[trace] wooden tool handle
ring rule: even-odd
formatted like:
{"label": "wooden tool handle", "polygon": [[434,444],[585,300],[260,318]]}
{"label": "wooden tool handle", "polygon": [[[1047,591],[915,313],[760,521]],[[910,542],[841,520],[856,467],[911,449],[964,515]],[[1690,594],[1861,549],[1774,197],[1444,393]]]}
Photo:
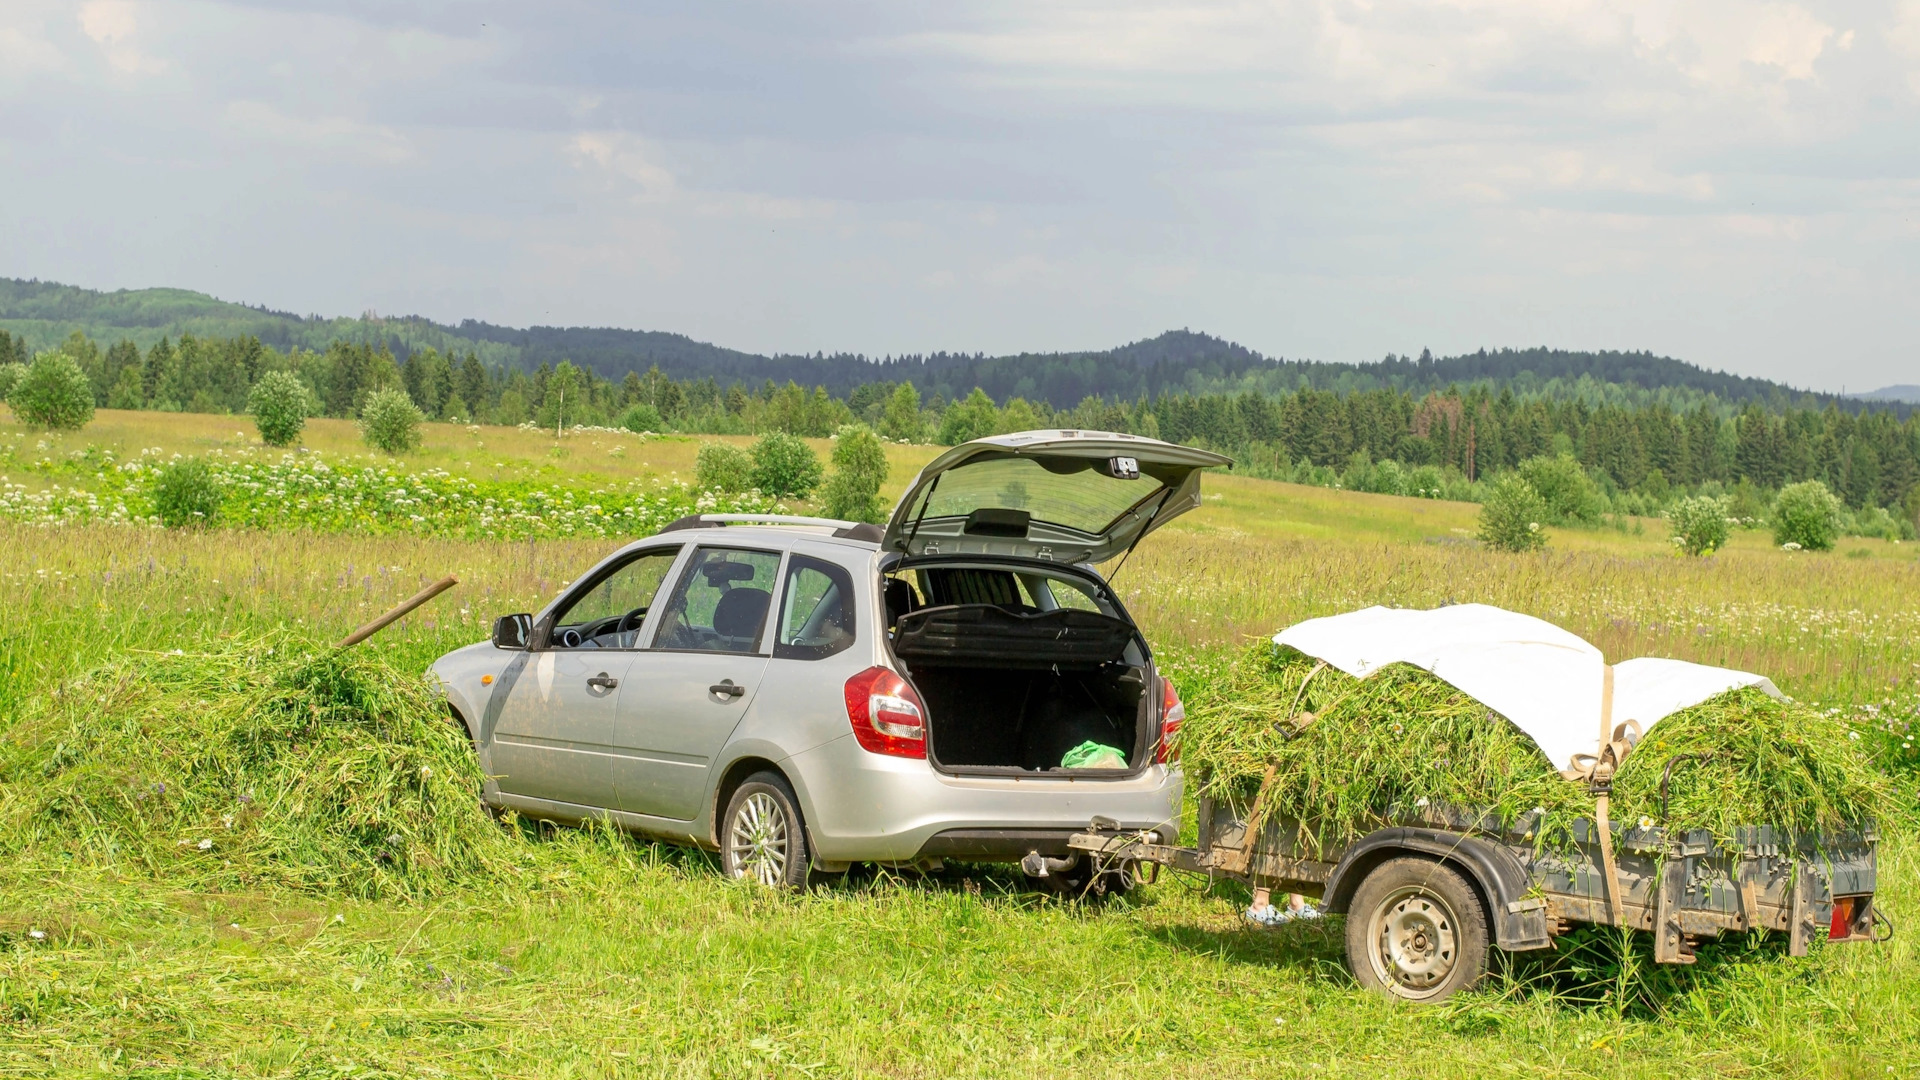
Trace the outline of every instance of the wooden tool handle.
{"label": "wooden tool handle", "polygon": [[386,613],[356,630],[338,643],[336,649],[344,649],[360,643],[458,583],[457,577],[447,576],[422,590]]}

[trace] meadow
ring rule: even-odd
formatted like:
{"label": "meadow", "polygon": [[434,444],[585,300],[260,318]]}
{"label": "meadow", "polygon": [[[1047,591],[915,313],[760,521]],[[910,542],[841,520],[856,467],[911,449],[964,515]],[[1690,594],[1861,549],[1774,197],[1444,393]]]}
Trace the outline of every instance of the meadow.
{"label": "meadow", "polygon": [[[1920,1074],[1920,989],[1910,937],[1789,960],[1773,945],[1731,942],[1685,973],[1620,971],[1604,954],[1514,965],[1486,989],[1436,1009],[1403,1008],[1361,993],[1343,973],[1338,922],[1261,932],[1243,927],[1237,887],[1171,876],[1105,906],[1068,904],[1031,891],[1003,869],[957,867],[929,876],[866,870],[802,896],[778,896],[721,881],[707,856],[576,829],[527,839],[529,871],[411,902],[371,902],[301,891],[203,891],[163,877],[25,858],[0,867],[0,1075],[331,1076],[875,1075],[1758,1076],[1861,1077]],[[1611,656],[1667,655],[1765,672],[1790,693],[1844,711],[1894,770],[1912,770],[1911,725],[1920,711],[1920,571],[1908,545],[1845,541],[1835,554],[1782,553],[1751,532],[1709,560],[1676,557],[1654,520],[1583,532],[1558,529],[1546,553],[1506,557],[1471,545],[1475,507],[1223,477],[1208,477],[1206,506],[1148,539],[1114,583],[1191,695],[1204,692],[1210,658],[1297,619],[1373,604],[1493,603],[1547,617],[1596,642]],[[188,650],[266,632],[330,641],[444,573],[462,586],[364,645],[411,669],[482,635],[494,614],[535,608],[610,546],[608,538],[493,540],[251,528],[182,533],[129,524],[0,523],[8,610],[0,631],[0,721],[109,656]],[[689,477],[699,440],[431,426],[426,446],[398,468],[504,471],[532,482],[649,483]],[[244,419],[105,412],[83,433],[51,438],[0,422],[20,486],[51,482],[29,467],[79,450],[252,453]],[[1912,925],[1920,848],[1893,822],[1881,855],[1882,902],[1904,932]],[[314,421],[306,444],[336,463],[363,454],[348,424]],[[934,448],[889,446],[894,493]]]}

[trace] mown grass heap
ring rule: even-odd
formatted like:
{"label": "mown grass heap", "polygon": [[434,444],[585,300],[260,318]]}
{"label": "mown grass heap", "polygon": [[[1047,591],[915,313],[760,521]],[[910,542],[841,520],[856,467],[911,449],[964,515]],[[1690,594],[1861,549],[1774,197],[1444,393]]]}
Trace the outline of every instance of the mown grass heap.
{"label": "mown grass heap", "polygon": [[[1180,733],[1182,758],[1199,794],[1227,800],[1245,813],[1269,763],[1277,766],[1261,817],[1283,816],[1300,820],[1303,841],[1324,851],[1357,839],[1389,820],[1414,815],[1423,806],[1492,815],[1505,826],[1536,807],[1544,812],[1542,835],[1548,837],[1595,809],[1586,785],[1562,778],[1532,741],[1500,715],[1434,675],[1409,665],[1392,665],[1361,681],[1288,649],[1261,643],[1239,653],[1183,665],[1172,673],[1188,704],[1188,718]],[[1628,758],[1614,780],[1612,818],[1617,822],[1649,821],[1677,829],[1706,829],[1726,843],[1740,825],[1767,824],[1790,829],[1844,829],[1893,812],[1889,782],[1853,744],[1843,720],[1751,690],[1726,693],[1660,720]],[[1668,757],[1683,752],[1715,755],[1675,770],[1669,817],[1660,822],[1658,780]]]}
{"label": "mown grass heap", "polygon": [[0,732],[0,854],[13,859],[161,874],[204,887],[284,887],[369,898],[424,896],[508,867],[522,846],[478,805],[479,770],[465,731],[450,722],[443,698],[422,676],[398,671],[369,650],[342,652],[282,637],[231,642],[207,653],[136,654],[109,664],[28,704],[14,723]]}

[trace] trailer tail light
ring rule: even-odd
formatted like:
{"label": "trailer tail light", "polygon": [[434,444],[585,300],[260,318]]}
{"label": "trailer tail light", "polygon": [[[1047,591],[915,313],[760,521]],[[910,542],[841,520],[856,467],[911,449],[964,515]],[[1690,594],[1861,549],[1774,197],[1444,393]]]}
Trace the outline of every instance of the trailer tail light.
{"label": "trailer tail light", "polygon": [[1159,739],[1156,747],[1155,762],[1159,764],[1176,763],[1179,759],[1179,748],[1177,744],[1177,735],[1186,717],[1186,711],[1171,681],[1162,677],[1161,725]]}
{"label": "trailer tail light", "polygon": [[848,716],[858,743],[867,751],[890,756],[924,759],[927,755],[924,707],[913,688],[896,673],[876,665],[850,678],[844,688]]}
{"label": "trailer tail light", "polygon": [[1829,931],[1829,941],[1840,941],[1848,939],[1851,935],[1857,898],[1853,897],[1839,897],[1834,900]]}

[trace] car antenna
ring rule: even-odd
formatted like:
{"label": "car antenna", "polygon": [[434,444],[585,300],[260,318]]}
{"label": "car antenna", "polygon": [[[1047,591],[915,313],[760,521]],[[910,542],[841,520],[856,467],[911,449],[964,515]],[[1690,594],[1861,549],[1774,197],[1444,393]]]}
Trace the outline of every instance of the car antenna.
{"label": "car antenna", "polygon": [[1124,566],[1133,551],[1141,541],[1173,492],[1170,486],[1164,490],[1154,510],[1123,554],[1121,559],[1111,574],[1107,575],[1106,580],[1109,586]]}
{"label": "car antenna", "polygon": [[902,546],[903,553],[912,556],[911,546],[930,505],[931,498],[945,474],[944,470],[935,476],[928,488],[918,513]]}

